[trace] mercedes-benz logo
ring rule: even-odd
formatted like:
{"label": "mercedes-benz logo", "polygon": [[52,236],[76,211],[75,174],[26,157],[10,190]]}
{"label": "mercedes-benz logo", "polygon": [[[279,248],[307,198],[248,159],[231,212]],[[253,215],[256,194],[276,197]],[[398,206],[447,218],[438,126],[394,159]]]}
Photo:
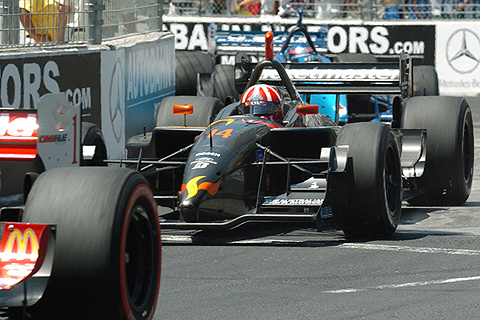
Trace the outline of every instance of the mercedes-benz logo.
{"label": "mercedes-benz logo", "polygon": [[118,143],[120,142],[124,125],[123,122],[124,115],[123,114],[125,109],[124,78],[123,71],[121,63],[118,58],[114,66],[110,83],[110,96],[109,94],[110,103],[109,114],[114,136]]}
{"label": "mercedes-benz logo", "polygon": [[459,29],[452,34],[448,40],[446,51],[448,64],[456,71],[461,74],[465,74],[473,72],[477,67],[480,61],[479,59],[480,45],[480,40],[477,34],[468,29]]}

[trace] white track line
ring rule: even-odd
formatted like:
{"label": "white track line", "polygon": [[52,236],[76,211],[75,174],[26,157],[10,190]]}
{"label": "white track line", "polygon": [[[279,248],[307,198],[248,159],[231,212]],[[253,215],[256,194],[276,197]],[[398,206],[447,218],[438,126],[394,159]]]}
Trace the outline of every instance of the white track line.
{"label": "white track line", "polygon": [[336,294],[349,293],[355,293],[370,290],[394,289],[409,287],[414,287],[432,285],[441,284],[445,284],[461,282],[470,281],[475,281],[480,280],[480,276],[474,276],[472,277],[456,278],[440,280],[424,281],[406,283],[398,284],[382,285],[374,287],[369,287],[361,289],[350,288],[344,289],[324,291],[322,292],[326,293]]}
{"label": "white track line", "polygon": [[480,255],[480,250],[460,249],[437,248],[425,247],[412,247],[406,246],[384,245],[376,244],[354,243],[346,243],[339,245],[339,247],[351,249],[377,250],[384,251],[408,252],[425,253],[439,253],[455,255],[469,255],[471,256]]}

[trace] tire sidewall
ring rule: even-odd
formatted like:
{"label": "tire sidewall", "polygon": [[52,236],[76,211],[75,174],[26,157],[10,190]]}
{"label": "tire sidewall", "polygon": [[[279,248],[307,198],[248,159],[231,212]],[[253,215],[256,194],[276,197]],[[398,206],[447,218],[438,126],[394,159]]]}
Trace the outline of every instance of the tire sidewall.
{"label": "tire sidewall", "polygon": [[[124,191],[124,194],[119,198],[126,200],[118,205],[116,212],[123,213],[116,217],[115,228],[119,233],[115,232],[112,244],[121,244],[117,251],[119,255],[115,258],[119,267],[117,273],[119,282],[122,305],[124,313],[126,319],[152,319],[155,311],[157,298],[159,293],[160,283],[161,254],[160,229],[156,208],[156,204],[151,191],[143,177],[136,177]],[[156,230],[158,237],[158,256],[155,260],[158,265],[158,272],[154,277],[152,287],[148,290],[153,290],[154,294],[148,295],[148,300],[143,311],[138,311],[134,309],[128,296],[128,292],[125,265],[125,253],[128,229],[134,207],[139,204],[145,206],[149,214],[149,218],[155,220]]]}

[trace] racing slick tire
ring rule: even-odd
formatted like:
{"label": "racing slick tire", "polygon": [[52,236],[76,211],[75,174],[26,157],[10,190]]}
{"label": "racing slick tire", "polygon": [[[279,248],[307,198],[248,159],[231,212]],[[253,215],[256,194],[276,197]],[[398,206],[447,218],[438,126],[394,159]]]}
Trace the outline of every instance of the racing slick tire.
{"label": "racing slick tire", "polygon": [[[183,96],[171,96],[163,99],[157,112],[156,121],[156,126],[184,126],[186,122],[186,127],[207,127],[212,122],[219,111],[223,108],[223,104],[219,99],[211,97]],[[173,114],[173,105],[189,105],[189,104],[193,105],[193,114],[185,116],[181,115]]]}
{"label": "racing slick tire", "polygon": [[213,79],[213,89],[214,97],[217,97],[220,101],[226,105],[239,100],[239,95],[236,89],[235,84],[234,65],[229,65],[219,64],[214,67],[212,75]]}
{"label": "racing slick tire", "polygon": [[61,168],[49,170],[42,174],[33,185],[25,207],[24,222],[39,223],[47,223],[56,225],[56,243],[52,273],[44,296],[32,310],[35,317],[53,319],[153,319],[154,313],[159,292],[161,259],[161,247],[160,228],[156,206],[152,192],[143,176],[135,171],[123,168],[105,167]]}
{"label": "racing slick tire", "polygon": [[414,128],[419,129],[427,129],[425,170],[422,176],[416,179],[418,187],[424,189],[423,194],[407,200],[411,205],[461,205],[466,201],[470,193],[473,179],[474,157],[474,130],[471,110],[467,101],[459,97],[414,97],[409,99],[403,111],[401,127],[408,129]]}
{"label": "racing slick tire", "polygon": [[434,67],[429,65],[421,65],[413,67],[413,96],[438,96],[439,94],[438,76],[436,71]]}
{"label": "racing slick tire", "polygon": [[104,166],[108,165],[102,161],[107,159],[107,152],[103,136],[99,127],[92,123],[86,122],[82,122],[81,132],[82,134],[82,145],[95,145],[95,152],[92,159],[84,159],[83,150],[82,148],[82,153],[81,166]]}
{"label": "racing slick tire", "polygon": [[175,85],[176,95],[191,95],[195,96],[197,93],[197,73],[206,73],[211,74],[213,70],[213,62],[211,57],[208,53],[197,51],[175,51]]}
{"label": "racing slick tire", "polygon": [[402,189],[402,184],[400,158],[397,143],[393,133],[387,125],[382,123],[356,123],[345,125],[338,134],[336,145],[349,145],[347,168],[347,209],[343,220],[343,231],[348,238],[381,238],[390,236],[396,229],[401,215]]}

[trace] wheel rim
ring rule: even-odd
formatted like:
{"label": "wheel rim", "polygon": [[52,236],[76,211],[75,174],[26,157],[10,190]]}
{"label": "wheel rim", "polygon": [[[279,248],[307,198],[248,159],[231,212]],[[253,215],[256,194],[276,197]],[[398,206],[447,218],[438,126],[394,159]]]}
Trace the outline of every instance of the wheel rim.
{"label": "wheel rim", "polygon": [[386,201],[386,205],[391,216],[394,216],[400,203],[401,185],[400,174],[399,176],[398,167],[399,163],[394,150],[391,146],[387,150],[386,157],[384,173],[385,195]]}
{"label": "wheel rim", "polygon": [[133,209],[128,228],[124,255],[125,271],[125,277],[126,281],[128,298],[132,309],[142,314],[142,310],[149,310],[148,306],[151,302],[152,292],[155,292],[156,280],[156,273],[158,269],[158,253],[160,249],[158,247],[158,236],[155,226],[149,217],[150,216],[147,210],[143,205],[137,204]]}

